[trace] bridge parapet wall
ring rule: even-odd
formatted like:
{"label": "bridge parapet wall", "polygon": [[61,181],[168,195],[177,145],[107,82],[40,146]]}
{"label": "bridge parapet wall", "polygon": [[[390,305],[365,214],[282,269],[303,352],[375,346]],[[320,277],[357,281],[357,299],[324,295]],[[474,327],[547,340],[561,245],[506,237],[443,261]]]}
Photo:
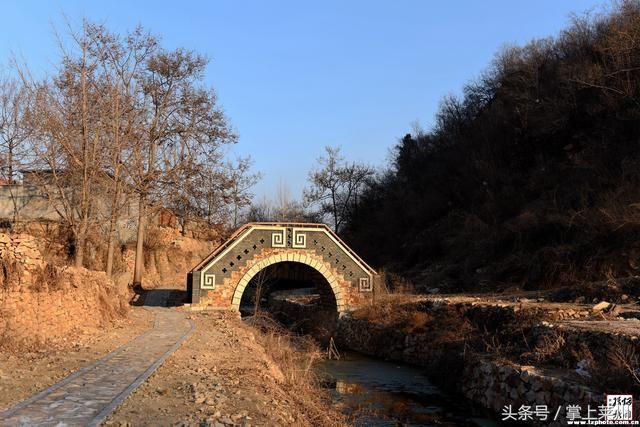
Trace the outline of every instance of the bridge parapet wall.
{"label": "bridge parapet wall", "polygon": [[248,225],[237,231],[235,235],[192,270],[189,280],[189,287],[193,303],[216,308],[238,308],[243,291],[253,277],[260,271],[270,265],[281,262],[291,262],[305,264],[315,269],[323,275],[333,290],[338,306],[338,311],[343,312],[365,303],[371,297],[375,272],[324,225],[312,224],[271,224],[257,223]]}

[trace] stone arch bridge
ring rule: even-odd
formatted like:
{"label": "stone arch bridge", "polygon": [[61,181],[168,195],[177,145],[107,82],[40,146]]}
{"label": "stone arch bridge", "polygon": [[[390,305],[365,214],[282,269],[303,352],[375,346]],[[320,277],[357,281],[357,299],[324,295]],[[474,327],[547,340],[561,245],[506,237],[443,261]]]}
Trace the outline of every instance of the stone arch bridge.
{"label": "stone arch bridge", "polygon": [[207,308],[230,309],[239,310],[246,288],[268,271],[284,278],[298,277],[311,282],[335,304],[338,314],[343,314],[365,303],[372,297],[376,272],[369,266],[332,231],[325,224],[291,223],[249,223],[240,228],[222,245],[205,258],[187,274],[187,288],[192,305]]}

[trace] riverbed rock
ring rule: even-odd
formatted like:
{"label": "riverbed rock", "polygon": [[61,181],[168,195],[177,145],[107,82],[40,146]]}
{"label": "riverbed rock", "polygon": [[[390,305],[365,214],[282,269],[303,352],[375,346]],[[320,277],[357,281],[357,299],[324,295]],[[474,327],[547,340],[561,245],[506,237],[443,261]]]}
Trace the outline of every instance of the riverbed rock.
{"label": "riverbed rock", "polygon": [[607,309],[611,305],[610,303],[605,301],[601,301],[592,307],[592,311],[595,312],[600,312]]}

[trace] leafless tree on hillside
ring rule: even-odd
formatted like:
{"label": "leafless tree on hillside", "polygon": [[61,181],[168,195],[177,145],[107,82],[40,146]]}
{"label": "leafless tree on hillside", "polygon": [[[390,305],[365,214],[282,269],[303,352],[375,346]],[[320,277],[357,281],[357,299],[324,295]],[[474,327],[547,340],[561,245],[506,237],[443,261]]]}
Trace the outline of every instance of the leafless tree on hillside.
{"label": "leafless tree on hillside", "polygon": [[25,80],[31,96],[29,125],[32,133],[37,160],[41,170],[37,176],[44,192],[50,196],[52,205],[69,227],[73,237],[74,249],[74,265],[79,268],[83,263],[87,234],[93,213],[97,183],[100,175],[102,148],[105,143],[105,130],[100,121],[100,91],[95,77],[96,59],[91,55],[90,48],[92,41],[87,34],[85,24],[79,32],[69,31],[68,45],[60,38],[61,67],[53,78],[42,81]]}
{"label": "leafless tree on hillside", "polygon": [[213,90],[203,86],[202,81],[207,59],[193,52],[182,49],[168,51],[154,46],[144,67],[137,75],[140,91],[135,94],[141,118],[136,132],[137,138],[133,141],[130,159],[126,167],[133,188],[138,197],[138,226],[136,256],[133,283],[140,286],[142,278],[144,233],[149,206],[158,205],[168,193],[178,191],[200,173],[203,161],[212,157],[222,144],[235,141],[235,136],[229,128],[224,115],[217,105],[217,97]]}
{"label": "leafless tree on hillside", "polygon": [[250,205],[253,196],[250,192],[250,190],[260,178],[260,174],[253,174],[250,172],[251,164],[251,158],[241,158],[235,163],[228,163],[227,166],[229,181],[229,199],[232,212],[231,213],[234,228],[238,226],[240,215],[243,209]]}
{"label": "leafless tree on hillside", "polygon": [[[137,203],[137,241],[133,285],[140,285],[142,280],[144,236],[148,219],[163,207],[170,207],[181,217],[184,225],[189,218],[210,215],[213,210],[211,193],[216,193],[217,210],[240,209],[247,199],[249,188],[256,180],[250,173],[248,160],[242,160],[237,164],[224,163],[223,145],[235,142],[236,138],[218,104],[216,93],[203,82],[207,59],[186,49],[164,50],[156,38],[139,27],[123,36],[85,20],[77,31],[70,27],[64,37],[59,37],[61,63],[56,75],[39,80],[31,77],[26,67],[17,67],[28,94],[29,106],[24,123],[29,131],[39,172],[34,174],[51,203],[73,235],[74,265],[82,266],[89,227],[102,230],[107,236],[106,272],[112,275],[119,222],[132,203]],[[203,197],[209,204],[208,209],[201,209]]]}
{"label": "leafless tree on hillside", "polygon": [[0,175],[8,185],[13,207],[13,223],[18,222],[18,209],[15,190],[16,176],[17,169],[24,167],[29,159],[31,148],[29,141],[29,131],[25,123],[25,116],[27,112],[27,104],[26,93],[18,79],[0,77]]}
{"label": "leafless tree on hillside", "polygon": [[333,224],[333,228],[336,233],[340,231],[343,224],[347,218],[358,205],[358,198],[367,180],[373,176],[374,172],[371,167],[353,162],[348,164],[341,155],[339,148],[325,147],[326,154],[318,159],[320,167],[309,174],[310,187],[306,189],[304,193],[306,202],[313,205],[317,205],[319,214],[323,216],[328,216]]}
{"label": "leafless tree on hillside", "polygon": [[157,40],[138,27],[124,37],[110,32],[102,25],[86,23],[88,36],[92,39],[92,53],[98,60],[98,77],[103,89],[102,98],[102,117],[109,139],[106,149],[103,167],[103,179],[111,200],[110,207],[107,246],[106,273],[109,277],[112,275],[117,233],[117,224],[121,217],[124,207],[130,203],[130,194],[125,167],[132,150],[132,143],[140,138],[137,134],[141,111],[137,102],[136,94],[142,90],[137,79],[137,74],[144,66],[150,54],[157,45]]}

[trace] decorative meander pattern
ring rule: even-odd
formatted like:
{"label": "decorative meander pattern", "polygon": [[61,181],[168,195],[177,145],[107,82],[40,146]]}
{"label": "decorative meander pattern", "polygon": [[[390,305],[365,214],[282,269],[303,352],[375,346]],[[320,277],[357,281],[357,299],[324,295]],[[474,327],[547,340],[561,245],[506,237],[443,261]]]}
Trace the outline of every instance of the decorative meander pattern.
{"label": "decorative meander pattern", "polygon": [[[373,289],[373,277],[376,273],[368,266],[335,235],[326,226],[320,225],[292,224],[270,224],[258,223],[248,225],[241,229],[220,248],[194,268],[190,274],[198,276],[196,281],[199,291],[193,291],[193,295],[206,296],[230,280],[236,272],[241,272],[259,263],[261,257],[270,256],[274,251],[289,254],[298,254],[322,260],[322,265],[311,265],[317,269],[326,269],[323,274],[336,274],[342,284],[357,293],[370,293]],[[298,262],[296,258],[283,257],[279,262]]]}
{"label": "decorative meander pattern", "polygon": [[[202,278],[206,278],[207,274],[212,275],[220,281],[230,276],[232,271],[246,264],[255,252],[263,248],[278,248],[311,249],[335,267],[338,272],[348,279],[365,276],[368,278],[368,273],[360,267],[334,242],[323,233],[316,231],[301,230],[294,227],[284,227],[276,230],[254,230],[206,270]],[[361,286],[362,291],[367,289]],[[203,280],[203,286],[207,281]]]}

